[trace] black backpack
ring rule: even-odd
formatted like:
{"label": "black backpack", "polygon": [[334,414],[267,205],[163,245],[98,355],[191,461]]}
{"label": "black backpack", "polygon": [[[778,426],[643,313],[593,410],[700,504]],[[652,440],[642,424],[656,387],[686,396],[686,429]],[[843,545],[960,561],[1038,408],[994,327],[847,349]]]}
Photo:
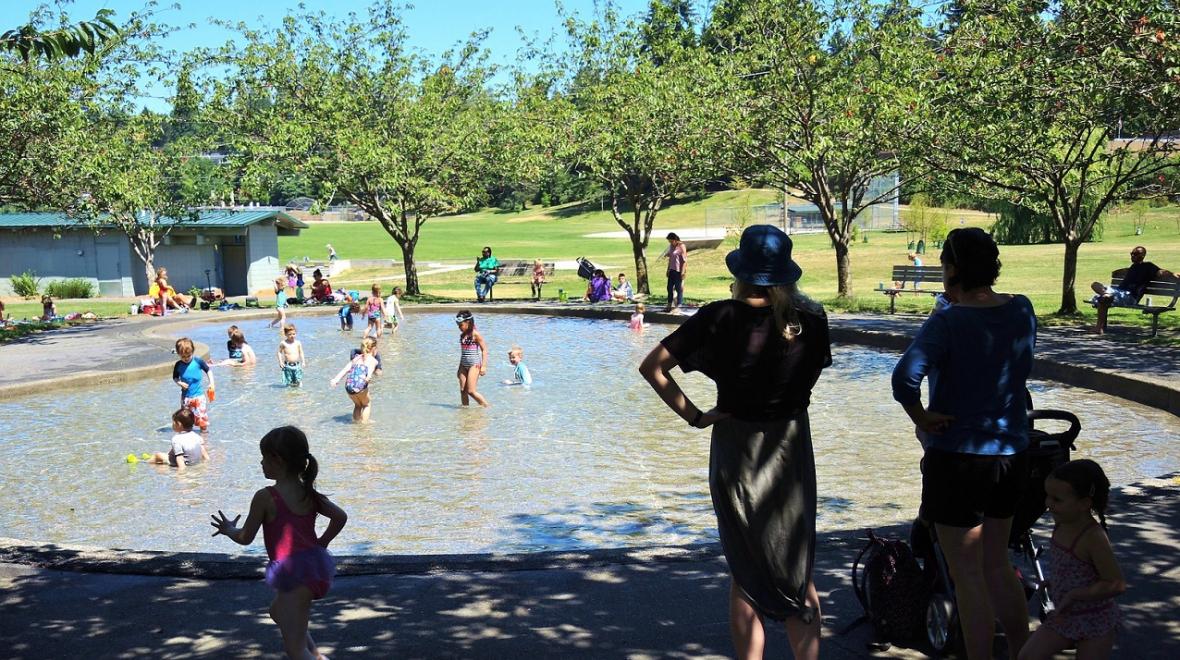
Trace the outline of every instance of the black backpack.
{"label": "black backpack", "polygon": [[[852,580],[855,593],[880,640],[892,642],[902,642],[917,639],[924,634],[926,610],[930,595],[929,584],[921,567],[907,543],[901,540],[881,538],[869,530],[868,542],[857,557],[852,570]],[[863,571],[859,570],[863,560]]]}

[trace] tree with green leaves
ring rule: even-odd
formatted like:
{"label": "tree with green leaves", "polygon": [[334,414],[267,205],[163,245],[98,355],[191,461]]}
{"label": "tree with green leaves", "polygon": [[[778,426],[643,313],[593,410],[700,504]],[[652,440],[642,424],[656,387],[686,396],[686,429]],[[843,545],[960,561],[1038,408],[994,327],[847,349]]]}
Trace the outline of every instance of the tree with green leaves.
{"label": "tree with green leaves", "polygon": [[199,186],[186,187],[180,177],[189,159],[183,147],[160,149],[153,146],[161,139],[166,128],[166,117],[149,113],[127,115],[116,111],[93,118],[92,128],[94,137],[75,164],[86,190],[68,210],[72,215],[100,232],[113,230],[126,234],[134,252],[143,263],[148,283],[155,279],[154,257],[157,248],[180,221],[194,220],[197,216],[191,205],[209,201],[185,196],[190,193],[198,197],[208,194]]}
{"label": "tree with green leaves", "polygon": [[1172,194],[1177,188],[1179,144],[1171,133],[1180,127],[1180,17],[1172,0],[1066,0],[1049,4],[1024,0],[956,3],[955,21],[927,75],[923,90],[934,120],[917,158],[973,186],[973,192],[999,198],[1051,218],[1055,237],[1064,247],[1060,314],[1076,313],[1075,279],[1080,245],[1091,238],[1108,208],[1125,200]]}
{"label": "tree with green leaves", "polygon": [[353,203],[382,226],[401,249],[408,294],[420,293],[415,252],[424,224],[433,217],[477,206],[485,197],[503,109],[487,89],[492,72],[480,47],[483,35],[477,34],[464,44],[431,60],[407,49],[398,6],[383,0],[370,7],[367,15],[334,20],[321,14],[287,15],[280,31],[242,27],[241,47],[227,46],[225,62],[234,70],[214,95],[216,111],[226,124],[226,140],[245,163],[247,183],[265,190],[262,178],[282,165],[321,185],[331,197]]}
{"label": "tree with green leaves", "polygon": [[899,170],[898,153],[918,122],[914,82],[927,46],[919,12],[901,0],[883,6],[866,0],[842,0],[830,4],[807,0],[743,0],[718,3],[705,43],[717,54],[729,84],[730,103],[741,112],[740,120],[727,125],[732,140],[741,150],[751,174],[765,173],[766,178],[817,206],[836,256],[839,296],[852,296],[850,253],[855,220],[872,205],[892,199],[897,187],[872,188],[873,180]]}
{"label": "tree with green leaves", "polygon": [[84,104],[92,92],[93,84],[83,67],[73,65],[44,67],[0,67],[0,205],[28,208],[61,208],[71,203],[78,190],[74,182],[74,155],[90,137]]}
{"label": "tree with green leaves", "polygon": [[583,23],[571,20],[567,24],[576,52],[575,72],[566,110],[572,113],[567,143],[579,168],[599,183],[609,199],[614,221],[626,231],[631,243],[635,267],[635,282],[638,292],[651,293],[646,251],[660,209],[675,196],[697,189],[725,169],[729,153],[721,126],[727,113],[710,58],[698,48],[677,48],[665,41],[657,64],[645,49],[643,25],[621,23],[610,10],[593,22]]}
{"label": "tree with green leaves", "polygon": [[106,8],[99,10],[93,20],[64,25],[55,29],[44,29],[35,21],[0,34],[0,50],[15,53],[27,66],[38,59],[52,61],[76,57],[86,54],[92,54],[105,42],[120,34],[120,29],[113,21],[114,11]]}

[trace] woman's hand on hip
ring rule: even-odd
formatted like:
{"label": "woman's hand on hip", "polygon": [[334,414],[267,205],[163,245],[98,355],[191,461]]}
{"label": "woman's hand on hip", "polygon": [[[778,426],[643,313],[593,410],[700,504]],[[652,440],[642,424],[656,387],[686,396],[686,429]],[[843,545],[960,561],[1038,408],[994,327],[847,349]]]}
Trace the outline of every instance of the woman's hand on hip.
{"label": "woman's hand on hip", "polygon": [[954,420],[954,416],[923,409],[914,420],[917,427],[922,431],[926,433],[933,433],[938,434],[944,432]]}
{"label": "woman's hand on hip", "polygon": [[719,421],[726,419],[730,417],[730,413],[724,412],[715,407],[703,413],[699,422],[696,428],[706,428]]}

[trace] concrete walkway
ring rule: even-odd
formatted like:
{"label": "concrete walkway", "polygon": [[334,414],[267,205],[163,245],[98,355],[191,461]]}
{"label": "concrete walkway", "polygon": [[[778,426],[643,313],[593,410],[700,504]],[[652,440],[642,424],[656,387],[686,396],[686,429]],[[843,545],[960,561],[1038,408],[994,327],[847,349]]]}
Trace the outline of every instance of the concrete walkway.
{"label": "concrete walkway", "polygon": [[[712,546],[666,553],[621,552],[447,562],[411,561],[408,567],[391,563],[392,574],[339,576],[330,595],[313,607],[313,634],[334,658],[653,658],[722,657],[732,655],[726,616],[727,581],[724,564]],[[68,565],[70,552],[39,554],[39,561],[10,546],[0,546],[0,641],[6,658],[232,658],[273,657],[280,650],[278,632],[265,615],[271,593],[258,579],[200,579],[145,575],[118,575],[47,569],[35,565]],[[1111,500],[1110,534],[1130,587],[1120,600],[1126,624],[1113,657],[1143,660],[1180,658],[1180,572],[1180,476],[1118,491]],[[850,588],[849,567],[861,544],[856,531],[820,535],[815,578],[821,595],[825,630],[822,652],[824,658],[927,658],[922,644],[870,653],[871,630],[865,623],[846,630],[861,613]],[[771,632],[767,657],[789,657],[784,633],[776,627]],[[161,555],[142,564],[147,572],[165,565],[182,572],[186,563]],[[342,558],[341,573],[380,568]],[[906,530],[892,527],[883,531],[902,536]],[[1003,641],[997,640],[997,657],[1003,657]]]}

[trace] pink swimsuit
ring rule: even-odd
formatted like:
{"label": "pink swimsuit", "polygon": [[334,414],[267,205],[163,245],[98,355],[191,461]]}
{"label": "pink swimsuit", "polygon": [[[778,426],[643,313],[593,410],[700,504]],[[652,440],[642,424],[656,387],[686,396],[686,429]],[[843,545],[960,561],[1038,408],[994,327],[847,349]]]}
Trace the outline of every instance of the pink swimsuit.
{"label": "pink swimsuit", "polygon": [[290,591],[300,586],[308,586],[314,599],[322,598],[330,588],[335,571],[335,563],[329,552],[319,544],[315,529],[316,509],[304,515],[297,515],[289,509],[276,488],[271,486],[266,488],[275,502],[276,514],[272,521],[263,523],[264,541],[270,561],[266,570],[266,583],[278,591]]}
{"label": "pink swimsuit", "polygon": [[[1052,616],[1044,624],[1062,636],[1072,641],[1101,638],[1120,625],[1121,613],[1113,597],[1095,601],[1082,601],[1074,603],[1069,610]],[[1080,559],[1073,553],[1077,543],[1097,523],[1093,522],[1074,538],[1074,542],[1067,548],[1059,545],[1055,540],[1050,542],[1049,554],[1050,594],[1056,602],[1074,589],[1087,587],[1097,581],[1099,577],[1096,569],[1092,563]]]}

